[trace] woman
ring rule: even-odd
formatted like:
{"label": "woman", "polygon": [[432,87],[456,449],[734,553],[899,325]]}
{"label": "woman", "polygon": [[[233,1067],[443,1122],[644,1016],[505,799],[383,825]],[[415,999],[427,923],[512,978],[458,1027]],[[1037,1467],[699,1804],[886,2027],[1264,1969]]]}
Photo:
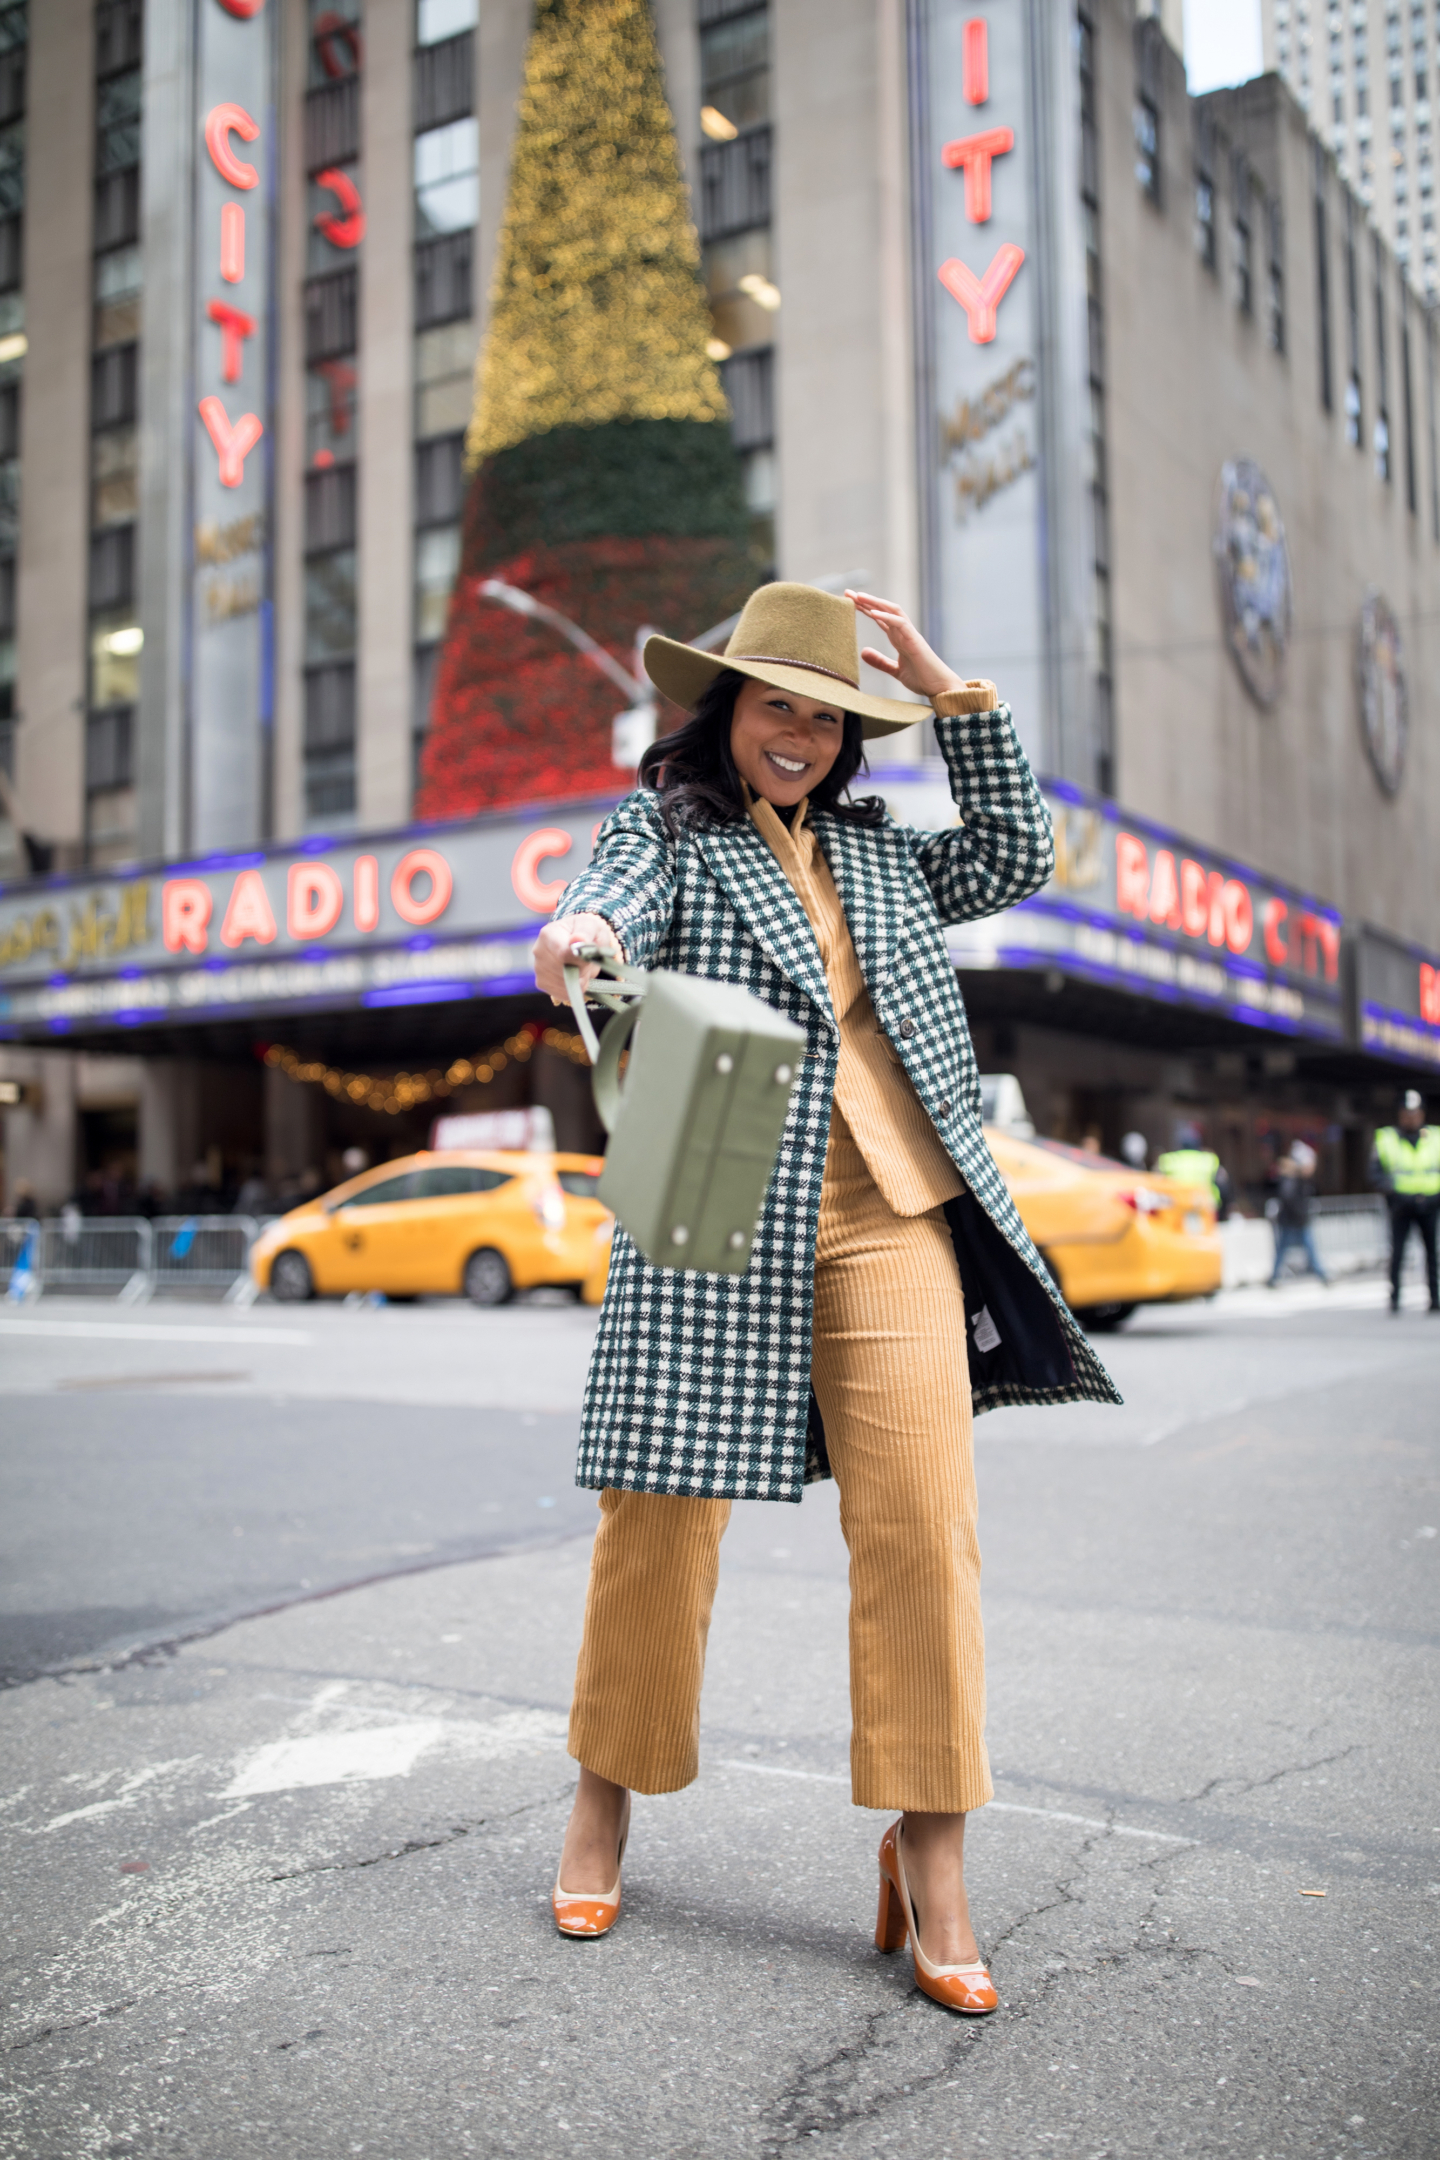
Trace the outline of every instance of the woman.
{"label": "woman", "polygon": [[[618,1229],[586,1395],[578,1479],[602,1495],[569,1737],[581,1773],[553,1897],[561,1931],[594,1938],[617,1919],[630,1793],[677,1790],[696,1776],[700,1684],[722,1532],[734,1497],[799,1500],[806,1479],[835,1475],[851,1563],[852,1792],[856,1805],[902,1811],[881,1844],[880,1948],[911,1943],[919,1986],[951,2010],[982,2015],[997,2005],[969,1920],[962,1870],[965,1816],[990,1798],[970,1412],[1000,1403],[1117,1398],[1023,1229],[982,1138],[976,1062],[941,925],[993,913],[1041,887],[1054,866],[1050,818],[994,686],[961,679],[940,661],[899,608],[875,596],[772,583],[751,597],[721,658],[654,637],[644,651],[650,679],[692,717],[646,753],[639,788],[601,825],[591,863],[570,886],[536,947],[536,983],[558,1000],[575,945],[617,947],[630,962],[740,983],[806,1030],[807,1046],[761,1223],[743,1277],[653,1268]],[[867,738],[913,724],[933,710],[960,819],[943,832],[899,827],[876,798],[849,799]],[[867,646],[863,657],[926,704],[860,692],[856,609],[886,633],[896,658]]]}

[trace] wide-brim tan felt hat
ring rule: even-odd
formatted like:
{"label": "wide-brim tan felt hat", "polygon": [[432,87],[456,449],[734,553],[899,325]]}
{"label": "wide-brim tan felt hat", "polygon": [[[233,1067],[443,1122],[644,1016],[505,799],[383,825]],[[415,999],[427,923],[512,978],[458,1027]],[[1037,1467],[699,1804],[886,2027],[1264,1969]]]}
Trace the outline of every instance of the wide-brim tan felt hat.
{"label": "wide-brim tan felt hat", "polygon": [[802,583],[776,582],[761,587],[747,601],[723,654],[712,654],[658,635],[646,641],[643,658],[646,673],[666,697],[690,711],[718,674],[728,668],[782,690],[813,699],[832,700],[861,717],[865,738],[881,736],[915,724],[929,715],[930,707],[915,701],[877,697],[861,690],[857,610],[850,600]]}

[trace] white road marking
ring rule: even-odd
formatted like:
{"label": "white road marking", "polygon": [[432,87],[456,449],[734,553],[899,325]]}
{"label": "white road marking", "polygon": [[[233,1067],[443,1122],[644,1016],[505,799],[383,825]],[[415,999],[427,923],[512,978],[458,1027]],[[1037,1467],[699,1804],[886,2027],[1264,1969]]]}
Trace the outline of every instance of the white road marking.
{"label": "white road marking", "polygon": [[54,1321],[0,1318],[0,1339],[9,1334],[38,1337],[118,1341],[236,1343],[251,1342],[307,1346],[313,1342],[312,1334],[300,1330],[248,1325],[243,1319],[228,1327],[141,1322]]}
{"label": "white road marking", "polygon": [[334,1784],[373,1781],[409,1775],[418,1757],[440,1737],[442,1720],[435,1718],[400,1722],[389,1726],[281,1740],[260,1747],[219,1796],[228,1799]]}
{"label": "white road marking", "polygon": [[[1010,1812],[1141,1839],[1190,1845],[1198,1841],[1175,1834],[1160,1832],[1046,1808],[993,1800],[986,1805],[997,1812]],[[737,1759],[722,1759],[718,1767],[803,1780],[848,1786],[850,1781],[847,1777]]]}
{"label": "white road marking", "polygon": [[[132,1806],[141,1790],[169,1773],[185,1770],[199,1761],[199,1756],[175,1759],[145,1766],[126,1777],[118,1793],[112,1798],[95,1802],[60,1814],[41,1826],[42,1833],[49,1833],[76,1823],[103,1818]],[[120,1773],[110,1772],[83,1781],[92,1784],[105,1782]]]}

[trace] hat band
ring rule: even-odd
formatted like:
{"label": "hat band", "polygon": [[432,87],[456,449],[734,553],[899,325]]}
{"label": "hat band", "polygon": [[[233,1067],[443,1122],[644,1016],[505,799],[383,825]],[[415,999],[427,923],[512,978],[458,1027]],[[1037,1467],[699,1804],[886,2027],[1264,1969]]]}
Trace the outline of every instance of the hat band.
{"label": "hat band", "polygon": [[759,653],[733,653],[728,651],[722,657],[727,661],[786,666],[824,675],[845,684],[854,691],[859,689],[858,677],[852,677],[810,660],[796,658],[792,656],[778,656]]}

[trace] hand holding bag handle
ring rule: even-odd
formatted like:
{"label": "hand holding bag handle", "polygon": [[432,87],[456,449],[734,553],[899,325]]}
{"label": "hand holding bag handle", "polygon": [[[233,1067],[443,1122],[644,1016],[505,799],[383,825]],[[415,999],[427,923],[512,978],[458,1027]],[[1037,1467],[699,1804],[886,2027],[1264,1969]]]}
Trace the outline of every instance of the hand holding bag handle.
{"label": "hand holding bag handle", "polygon": [[[613,951],[591,944],[578,944],[572,948],[576,964],[564,967],[564,981],[582,1039],[593,1067],[593,1088],[596,1107],[607,1132],[614,1132],[621,1101],[619,1060],[638,1016],[646,985],[646,972],[621,961]],[[606,1031],[603,1041],[597,1037],[586,1008],[587,995],[620,1016]],[[580,963],[596,962],[609,980],[593,979],[587,992],[581,989]]]}

